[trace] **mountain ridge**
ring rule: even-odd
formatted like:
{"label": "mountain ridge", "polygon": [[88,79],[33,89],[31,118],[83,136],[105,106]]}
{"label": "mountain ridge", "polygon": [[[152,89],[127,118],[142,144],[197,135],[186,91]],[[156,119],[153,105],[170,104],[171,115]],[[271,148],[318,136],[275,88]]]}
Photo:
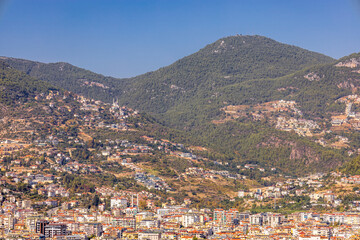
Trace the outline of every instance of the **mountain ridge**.
{"label": "mountain ridge", "polygon": [[[348,68],[335,67],[339,63],[352,57],[347,57],[337,60],[293,46],[280,43],[262,36],[231,36],[217,41],[206,46],[197,52],[160,69],[133,78],[117,79],[100,75],[62,63],[42,65],[37,69],[31,67],[31,62],[26,66],[19,60],[7,58],[8,64],[29,74],[85,96],[110,102],[118,98],[120,103],[154,115],[157,121],[167,126],[182,130],[181,136],[169,136],[170,140],[178,139],[182,141],[203,146],[214,150],[214,153],[209,153],[210,159],[230,160],[233,167],[244,162],[248,163],[271,164],[286,172],[297,173],[319,171],[328,165],[335,169],[348,160],[343,150],[330,149],[313,142],[321,140],[322,134],[316,133],[319,139],[296,135],[292,132],[288,133],[276,128],[279,114],[253,111],[253,107],[268,108],[262,104],[282,99],[286,102],[294,101],[298,109],[303,115],[295,115],[303,122],[321,126],[329,124],[330,112],[341,114],[345,105],[335,102],[339,98],[353,93],[350,89],[340,87],[340,79],[346,86],[357,83],[348,83],[347,76],[358,77]],[[228,105],[249,105],[249,109],[234,117],[223,111]],[[293,113],[285,113],[279,117],[294,118]],[[227,120],[222,124],[214,124],[214,120],[222,121]],[[266,142],[274,136],[276,141]],[[308,170],[303,168],[308,165]],[[358,146],[353,144],[352,148]]]}
{"label": "mountain ridge", "polygon": [[[308,59],[307,65],[311,65],[315,63],[328,62],[333,61],[334,59],[293,46],[280,43],[265,37],[257,36],[231,36],[222,38],[213,43],[209,44],[195,53],[185,57],[165,67],[132,78],[118,79],[97,74],[95,75],[87,70],[76,68],[71,65],[66,65],[67,74],[62,71],[56,71],[54,68],[60,67],[64,63],[56,63],[42,64],[38,62],[24,64],[24,60],[19,60],[23,63],[19,64],[16,59],[10,58],[5,60],[14,67],[35,77],[52,83],[58,86],[72,90],[76,93],[88,95],[90,97],[96,97],[109,102],[114,98],[118,97],[122,103],[127,104],[139,105],[140,110],[142,110],[154,113],[164,112],[169,108],[165,106],[164,102],[171,106],[175,104],[175,101],[183,101],[182,96],[186,96],[194,94],[191,89],[198,88],[204,88],[211,89],[244,79],[263,78],[265,74],[270,74],[272,77],[282,75],[293,69],[280,71],[278,68],[284,69],[284,62],[278,63],[275,62],[269,65],[272,69],[256,76],[253,76],[257,70],[264,67],[259,63],[252,71],[248,70],[253,62],[259,62],[255,59],[269,58],[268,54],[259,54],[265,51],[271,51],[275,48],[285,48],[288,56],[293,54],[294,51],[300,55],[307,55],[303,58]],[[79,82],[81,78],[89,79],[93,82],[99,83],[108,87],[108,89],[90,89]],[[297,64],[289,64],[296,70],[301,68],[305,64],[297,59],[297,56],[293,59]],[[142,107],[138,98],[143,98],[146,96],[148,104]],[[242,59],[242,54],[247,59],[252,56],[251,62],[245,60],[238,64],[237,59]],[[152,90],[161,91],[163,96],[159,97],[157,93],[152,94]],[[231,51],[224,55],[222,51],[230,47]],[[182,74],[173,68],[182,68]],[[207,69],[212,66],[213,69],[209,73]],[[242,68],[246,70],[238,76]],[[279,50],[276,54],[285,54]],[[266,59],[262,62],[271,61],[271,59]],[[262,45],[264,49],[257,50]],[[230,72],[232,76],[226,77]],[[51,76],[45,72],[51,72]],[[147,87],[148,92],[143,90]],[[205,60],[200,59],[205,56]],[[318,57],[318,61],[313,59]],[[155,104],[158,106],[150,107]],[[246,47],[240,47],[241,44]],[[74,87],[70,87],[73,83]]]}

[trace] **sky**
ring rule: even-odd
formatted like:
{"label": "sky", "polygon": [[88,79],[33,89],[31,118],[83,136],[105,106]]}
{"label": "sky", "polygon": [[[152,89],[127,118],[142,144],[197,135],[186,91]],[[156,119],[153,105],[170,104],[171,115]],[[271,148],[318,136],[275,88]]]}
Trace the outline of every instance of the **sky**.
{"label": "sky", "polygon": [[222,37],[239,34],[248,35],[262,35],[282,42],[325,54],[334,58],[338,58],[360,51],[360,0],[189,0],[21,0],[0,0],[0,56],[14,57],[43,62],[65,62],[109,76],[120,77],[131,77],[166,66],[185,56],[189,55]]}

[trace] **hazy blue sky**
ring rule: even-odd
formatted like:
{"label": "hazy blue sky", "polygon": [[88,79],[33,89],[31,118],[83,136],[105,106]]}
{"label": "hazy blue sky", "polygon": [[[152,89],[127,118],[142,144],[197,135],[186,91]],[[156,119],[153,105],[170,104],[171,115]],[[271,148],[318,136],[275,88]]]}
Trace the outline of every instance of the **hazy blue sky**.
{"label": "hazy blue sky", "polygon": [[292,44],[337,58],[360,51],[360,4],[358,0],[164,0],[22,0],[0,0],[0,55],[22,58],[46,62],[64,61],[102,74],[123,77],[133,76],[165,66],[202,48],[206,45],[224,36],[239,34],[263,35],[285,43]]}

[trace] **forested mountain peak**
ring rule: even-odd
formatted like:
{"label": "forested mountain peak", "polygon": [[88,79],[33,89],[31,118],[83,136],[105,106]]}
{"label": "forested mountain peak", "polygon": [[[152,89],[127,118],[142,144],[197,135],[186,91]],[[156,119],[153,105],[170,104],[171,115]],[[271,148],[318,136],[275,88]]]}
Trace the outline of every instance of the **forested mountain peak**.
{"label": "forested mountain peak", "polygon": [[[236,76],[242,79],[251,79],[269,77],[277,77],[315,64],[332,62],[334,59],[324,55],[306,50],[295,46],[284,44],[263,36],[236,35],[222,38],[206,46],[197,52],[177,61],[172,65],[159,69],[160,73],[165,74],[174,72],[174,68],[178,71],[184,70],[183,75],[190,72],[202,72],[204,71],[219,74],[228,74],[232,76]],[[157,71],[144,75],[147,77],[159,72]]]}
{"label": "forested mountain peak", "polygon": [[281,62],[285,59],[292,62],[296,62],[303,65],[302,67],[314,64],[329,62],[334,61],[334,59],[324,55],[306,50],[295,46],[281,43],[269,38],[257,35],[236,35],[222,38],[208,45],[199,51],[198,54],[203,55],[214,55],[214,57],[218,57],[223,54],[226,56],[228,61],[235,57],[245,61],[252,61],[256,62],[260,61],[264,61],[268,64],[276,65],[276,63]]}
{"label": "forested mountain peak", "polygon": [[181,59],[170,65],[159,70],[128,79],[128,84],[121,88],[120,98],[125,104],[129,104],[142,110],[157,113],[162,113],[177,105],[198,96],[205,98],[216,94],[216,89],[226,86],[243,82],[248,80],[280,77],[314,65],[334,62],[332,58],[297,47],[280,43],[268,38],[260,36],[239,36],[241,35],[223,38],[206,46],[197,52]]}
{"label": "forested mountain peak", "polygon": [[[328,63],[334,61],[332,58],[297,47],[281,43],[266,37],[260,36],[237,35],[222,38],[206,46],[197,52],[179,60],[169,66],[129,79],[118,79],[101,75],[79,68],[67,63],[51,63],[47,64],[20,59],[1,57],[11,66],[32,76],[80,94],[107,101],[111,101],[113,97],[118,97],[125,103],[133,102],[132,95],[137,95],[148,98],[147,102],[152,99],[159,98],[159,92],[166,92],[170,89],[170,95],[178,95],[175,90],[184,91],[188,90],[207,89],[211,86],[217,87],[253,79],[279,77],[315,64]],[[154,92],[151,88],[149,93],[144,93],[144,87],[154,86]],[[175,100],[174,96],[170,96],[171,101]],[[139,101],[139,109],[143,108]],[[156,107],[150,111],[162,108]],[[168,99],[160,99],[166,102]]]}

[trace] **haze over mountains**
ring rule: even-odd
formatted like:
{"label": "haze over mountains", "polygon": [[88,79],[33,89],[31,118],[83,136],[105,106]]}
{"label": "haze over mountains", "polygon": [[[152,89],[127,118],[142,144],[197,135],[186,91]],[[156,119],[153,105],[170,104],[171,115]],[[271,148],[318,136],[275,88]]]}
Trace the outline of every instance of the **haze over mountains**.
{"label": "haze over mountains", "polygon": [[[135,108],[150,114],[166,126],[183,131],[183,133],[172,137],[188,143],[195,143],[214,150],[208,157],[230,160],[235,165],[240,162],[258,163],[275,166],[290,173],[298,173],[324,170],[325,166],[336,168],[349,159],[346,149],[353,152],[360,147],[358,142],[352,140],[357,138],[357,132],[351,132],[354,128],[338,129],[338,133],[331,136],[324,140],[324,136],[329,130],[333,116],[343,114],[346,104],[337,100],[342,97],[357,93],[360,80],[360,74],[358,60],[360,56],[356,54],[336,60],[324,55],[281,43],[262,36],[244,36],[238,35],[220,39],[197,52],[161,69],[132,78],[122,79],[107,77],[64,63],[53,63],[47,64],[26,60],[3,57],[0,60],[12,67],[33,77],[81,95],[111,103],[114,99],[118,99],[120,104]],[[297,133],[299,122],[292,130],[279,125],[281,119],[291,122],[296,121],[314,121],[314,129],[310,128],[309,132]],[[295,101],[292,107],[281,108],[281,113],[271,111],[267,104],[278,100]],[[351,141],[344,147],[330,147],[340,134]],[[239,106],[232,111],[228,110],[233,106]]]}

